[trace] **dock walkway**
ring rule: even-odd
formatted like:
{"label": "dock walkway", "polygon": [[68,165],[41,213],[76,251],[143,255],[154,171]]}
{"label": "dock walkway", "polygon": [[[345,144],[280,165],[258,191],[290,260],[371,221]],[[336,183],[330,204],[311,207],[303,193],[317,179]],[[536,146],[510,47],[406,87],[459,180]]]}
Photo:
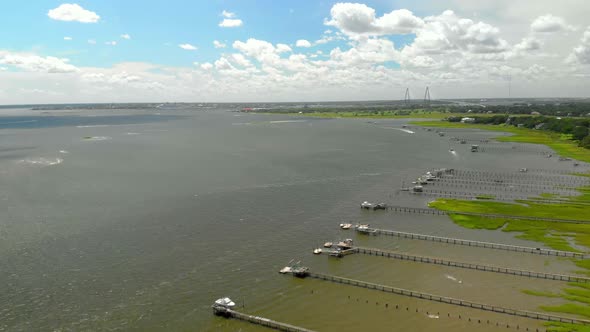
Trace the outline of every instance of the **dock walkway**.
{"label": "dock walkway", "polygon": [[354,247],[355,253],[370,255],[417,262],[434,264],[482,271],[498,273],[535,278],[569,282],[590,283],[590,278],[567,275],[556,274],[523,270],[500,267],[448,260],[424,256],[413,255],[376,249],[359,247]]}
{"label": "dock walkway", "polygon": [[558,222],[565,223],[586,224],[590,224],[590,220],[578,220],[568,219],[550,218],[527,216],[506,215],[502,214],[473,213],[471,212],[449,211],[440,210],[429,208],[403,207],[399,206],[387,206],[387,210],[396,212],[409,213],[419,214],[442,215],[447,215],[454,214],[459,215],[476,216],[490,218],[502,218],[507,219],[528,220],[539,221]]}
{"label": "dock walkway", "polygon": [[529,247],[487,242],[453,238],[452,238],[421,234],[382,229],[372,228],[373,232],[370,234],[379,235],[384,235],[410,239],[438,242],[451,244],[500,250],[519,252],[542,255],[563,257],[586,258],[590,255],[583,253],[550,249]]}
{"label": "dock walkway", "polygon": [[272,320],[262,317],[250,315],[233,310],[228,308],[217,306],[213,306],[214,314],[230,318],[230,317],[266,327],[280,331],[291,332],[315,332],[315,331],[280,322]]}
{"label": "dock walkway", "polygon": [[346,278],[330,275],[310,272],[307,277],[338,283],[390,293],[443,303],[487,311],[516,316],[551,322],[558,322],[576,324],[590,325],[590,320],[571,318],[523,310],[513,309],[497,306],[467,301],[459,299],[420,292],[372,283]]}

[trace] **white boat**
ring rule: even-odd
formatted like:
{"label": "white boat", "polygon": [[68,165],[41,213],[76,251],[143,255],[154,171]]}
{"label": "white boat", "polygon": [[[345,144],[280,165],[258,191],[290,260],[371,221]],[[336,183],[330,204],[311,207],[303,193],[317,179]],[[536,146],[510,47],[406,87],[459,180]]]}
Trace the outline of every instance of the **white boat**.
{"label": "white boat", "polygon": [[315,255],[321,254],[323,250],[321,248],[317,248],[313,250],[313,254],[317,254]]}
{"label": "white boat", "polygon": [[326,242],[325,244],[324,242],[324,247],[327,248],[329,248],[333,246],[333,243],[331,242]]}
{"label": "white boat", "polygon": [[365,230],[369,228],[369,224],[357,224],[355,227],[356,230]]}
{"label": "white boat", "polygon": [[341,229],[347,230],[351,228],[352,226],[352,224],[348,223],[341,223],[340,226]]}
{"label": "white boat", "polygon": [[289,266],[287,266],[283,268],[279,271],[279,273],[284,274],[292,272],[292,268]]}
{"label": "white boat", "polygon": [[373,208],[373,204],[367,201],[365,201],[361,203],[361,208],[367,209],[371,209]]}
{"label": "white boat", "polygon": [[372,228],[369,227],[369,224],[360,224],[355,226],[355,230],[361,233],[368,234],[372,234],[376,233],[376,230]]}
{"label": "white boat", "polygon": [[344,241],[340,241],[337,245],[338,248],[344,249],[348,249],[352,248],[353,244],[353,240],[351,239],[345,239]]}
{"label": "white boat", "polygon": [[221,298],[215,301],[215,305],[218,306],[226,308],[231,308],[235,306],[235,303],[228,297],[223,297],[225,298]]}

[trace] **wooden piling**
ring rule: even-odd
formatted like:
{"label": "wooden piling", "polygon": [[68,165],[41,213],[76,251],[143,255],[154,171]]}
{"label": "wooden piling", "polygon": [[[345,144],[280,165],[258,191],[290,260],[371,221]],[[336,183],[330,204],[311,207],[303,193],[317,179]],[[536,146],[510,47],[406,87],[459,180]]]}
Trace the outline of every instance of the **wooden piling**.
{"label": "wooden piling", "polygon": [[571,282],[590,283],[590,278],[567,275],[556,274],[523,270],[471,263],[447,260],[443,259],[424,256],[412,255],[397,252],[393,252],[376,249],[359,247],[355,247],[354,249],[356,253],[371,255],[403,260],[425,263],[476,270],[489,272],[500,273],[519,276],[560,281]]}
{"label": "wooden piling", "polygon": [[215,306],[214,304],[213,309],[215,315],[242,320],[250,323],[263,326],[280,331],[291,332],[313,332],[315,331],[304,328],[276,321],[262,317],[250,315],[243,313],[227,308],[220,306]]}
{"label": "wooden piling", "polygon": [[555,250],[553,249],[537,248],[504,244],[478,241],[462,239],[443,237],[421,234],[373,228],[372,234],[377,235],[384,235],[410,239],[429,241],[445,243],[457,245],[486,248],[490,249],[512,251],[533,254],[564,257],[570,257],[583,259],[589,257],[586,254],[577,252]]}
{"label": "wooden piling", "polygon": [[369,289],[427,300],[475,309],[522,317],[551,322],[558,322],[574,324],[590,325],[590,320],[571,318],[523,310],[506,308],[504,307],[478,303],[469,301],[420,292],[362,281],[325,274],[310,272],[308,277],[338,283]]}

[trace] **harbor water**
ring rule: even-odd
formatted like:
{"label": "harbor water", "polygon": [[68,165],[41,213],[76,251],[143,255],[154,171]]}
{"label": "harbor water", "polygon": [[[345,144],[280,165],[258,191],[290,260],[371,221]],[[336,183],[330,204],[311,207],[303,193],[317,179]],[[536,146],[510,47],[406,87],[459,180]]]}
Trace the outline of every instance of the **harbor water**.
{"label": "harbor water", "polygon": [[317,280],[298,279],[276,273],[291,260],[300,261],[314,271],[472,301],[540,312],[539,306],[563,303],[557,298],[532,297],[521,292],[525,289],[540,290],[560,289],[566,283],[353,254],[341,259],[313,255],[311,250],[325,242],[351,238],[360,245],[462,261],[570,275],[577,268],[567,259],[381,236],[369,237],[338,229],[341,222],[367,223],[379,228],[468,239],[538,247],[543,245],[516,238],[511,232],[462,229],[445,216],[404,214],[384,211],[361,211],[359,204],[364,200],[419,208],[437,197],[400,192],[399,188],[429,169],[440,167],[510,172],[525,168],[573,170],[572,163],[545,157],[536,151],[512,153],[497,149],[472,154],[467,146],[448,140],[451,135],[483,140],[499,134],[476,131],[447,131],[445,138],[415,126],[399,131],[408,120],[321,119],[289,116],[238,113],[224,107],[192,109],[44,112],[21,110],[8,112],[0,117],[0,207],[0,331],[86,331],[109,330],[154,331],[266,331],[261,327],[213,316],[210,306],[217,297],[230,296],[240,311],[320,331],[399,331],[420,330],[443,331],[497,331],[497,324],[541,329],[542,322],[468,309]]}

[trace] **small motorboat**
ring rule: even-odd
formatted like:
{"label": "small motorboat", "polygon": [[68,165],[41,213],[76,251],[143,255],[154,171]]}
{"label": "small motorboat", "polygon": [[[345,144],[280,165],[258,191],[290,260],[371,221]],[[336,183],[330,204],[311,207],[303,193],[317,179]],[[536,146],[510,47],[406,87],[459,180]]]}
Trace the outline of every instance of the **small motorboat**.
{"label": "small motorboat", "polygon": [[340,241],[337,245],[338,248],[344,249],[348,249],[352,248],[353,244],[353,240],[351,239],[347,239],[343,241]]}
{"label": "small motorboat", "polygon": [[292,272],[292,268],[289,266],[287,266],[283,268],[278,272],[282,274],[290,273]]}
{"label": "small motorboat", "polygon": [[320,248],[317,248],[313,250],[313,254],[318,255],[322,253],[324,251]]}
{"label": "small motorboat", "polygon": [[223,297],[225,298],[221,298],[215,301],[214,305],[217,306],[227,308],[231,308],[235,306],[235,302],[234,302],[228,297]]}
{"label": "small motorboat", "polygon": [[367,201],[365,201],[361,203],[361,208],[366,209],[371,209],[373,208],[373,204]]}
{"label": "small motorboat", "polygon": [[369,224],[359,224],[355,226],[355,230],[361,233],[366,234],[373,234],[377,232],[372,228],[370,228]]}
{"label": "small motorboat", "polygon": [[348,223],[341,223],[340,226],[341,229],[347,230],[351,228],[352,226],[352,224]]}
{"label": "small motorboat", "polygon": [[331,242],[326,242],[325,244],[324,242],[324,247],[327,248],[329,248],[333,246],[333,243]]}

